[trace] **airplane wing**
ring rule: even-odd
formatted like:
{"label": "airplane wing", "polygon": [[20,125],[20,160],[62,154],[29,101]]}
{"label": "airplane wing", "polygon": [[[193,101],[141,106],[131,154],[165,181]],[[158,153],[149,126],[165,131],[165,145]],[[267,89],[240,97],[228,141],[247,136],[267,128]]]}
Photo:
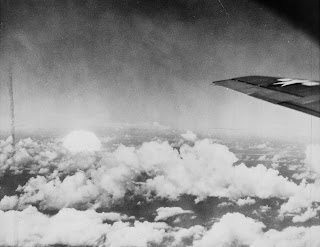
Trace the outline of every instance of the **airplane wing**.
{"label": "airplane wing", "polygon": [[320,118],[320,82],[300,79],[280,78],[275,77],[255,76],[248,76],[246,77],[242,77],[219,81],[213,82],[213,84],[225,87],[236,91],[241,92],[256,98],[306,113]]}

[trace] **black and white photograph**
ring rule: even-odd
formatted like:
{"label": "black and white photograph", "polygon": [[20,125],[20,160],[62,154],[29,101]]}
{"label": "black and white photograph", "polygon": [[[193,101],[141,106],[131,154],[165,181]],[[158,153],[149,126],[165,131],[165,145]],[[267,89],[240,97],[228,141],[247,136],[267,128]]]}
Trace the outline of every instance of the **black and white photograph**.
{"label": "black and white photograph", "polygon": [[0,0],[0,247],[320,247],[320,61],[319,0],[70,0]]}

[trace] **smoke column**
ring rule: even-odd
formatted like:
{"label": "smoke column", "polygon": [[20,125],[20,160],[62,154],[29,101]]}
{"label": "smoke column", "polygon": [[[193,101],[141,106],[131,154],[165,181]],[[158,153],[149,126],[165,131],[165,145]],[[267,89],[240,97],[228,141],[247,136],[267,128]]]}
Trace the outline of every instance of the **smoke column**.
{"label": "smoke column", "polygon": [[9,81],[8,86],[9,86],[10,104],[10,108],[11,126],[11,132],[13,145],[14,147],[15,141],[15,123],[14,108],[14,104],[13,87],[13,82],[12,69],[12,65],[10,61],[9,66],[9,70],[8,68],[9,76]]}

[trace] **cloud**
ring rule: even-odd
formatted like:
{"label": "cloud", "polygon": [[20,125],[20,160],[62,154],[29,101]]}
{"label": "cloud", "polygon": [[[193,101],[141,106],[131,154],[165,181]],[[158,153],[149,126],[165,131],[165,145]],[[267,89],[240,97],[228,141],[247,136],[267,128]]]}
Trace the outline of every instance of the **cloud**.
{"label": "cloud", "polygon": [[218,247],[231,246],[235,244],[238,246],[248,246],[252,244],[255,240],[263,235],[263,229],[265,228],[264,223],[258,222],[239,213],[228,213],[222,217],[219,222],[214,224],[208,232],[204,235],[202,239],[195,241],[194,247],[201,247],[214,246]]}
{"label": "cloud", "polygon": [[0,210],[6,211],[7,210],[11,210],[13,209],[17,206],[18,202],[18,196],[14,195],[16,196],[7,196],[5,195],[0,202]]}
{"label": "cloud", "polygon": [[320,226],[302,227],[289,227],[285,228],[281,231],[271,229],[265,232],[264,231],[265,225],[239,213],[227,213],[207,231],[201,239],[194,241],[194,247],[200,247],[217,246],[215,247],[238,246],[263,247],[272,247],[289,246],[302,247],[306,246],[317,247],[320,243],[320,238],[317,236],[320,229]]}
{"label": "cloud", "polygon": [[310,207],[303,213],[304,214],[294,216],[292,219],[292,222],[296,223],[299,222],[305,222],[317,216],[317,211],[320,210],[320,207],[316,208],[318,209],[314,209]]}
{"label": "cloud", "polygon": [[181,146],[180,153],[175,152],[167,143],[153,143],[151,148],[148,143],[144,143],[145,149],[138,152],[151,150],[148,154],[145,164],[152,162],[152,166],[149,165],[145,168],[152,167],[156,174],[153,178],[146,179],[145,187],[156,192],[158,196],[175,199],[182,194],[188,194],[197,196],[197,201],[202,200],[209,196],[224,197],[235,199],[248,196],[252,197],[267,198],[275,197],[284,198],[288,198],[296,194],[300,186],[280,175],[278,171],[271,168],[269,169],[262,165],[258,165],[255,167],[248,167],[244,164],[236,165],[233,164],[237,159],[234,154],[230,152],[226,146],[212,143],[209,139],[196,141],[193,147],[186,145]]}
{"label": "cloud", "polygon": [[78,211],[74,209],[63,209],[55,215],[51,217],[45,215],[39,212],[35,207],[30,206],[22,211],[8,211],[6,212],[0,211],[0,246],[41,246],[57,244],[72,245],[85,245],[94,246],[104,232],[108,229],[108,225],[103,224],[104,216],[103,212],[100,214],[93,211]]}
{"label": "cloud", "polygon": [[96,199],[100,194],[99,188],[93,184],[93,182],[87,178],[84,172],[77,172],[76,174],[68,176],[62,181],[57,177],[49,182],[44,176],[38,176],[35,178],[31,178],[26,185],[20,188],[20,191],[25,193],[19,198],[19,204],[23,206],[24,205],[39,203],[42,209],[60,209],[66,207],[71,207],[80,208],[89,204]]}
{"label": "cloud", "polygon": [[124,223],[120,222],[113,224],[112,228],[106,236],[106,246],[114,247],[131,246],[135,246],[139,247],[142,246],[146,246],[146,247],[152,243],[155,244],[159,244],[163,241],[165,234],[165,229],[170,227],[164,223],[139,222],[137,220],[132,227],[128,223]]}
{"label": "cloud", "polygon": [[161,197],[168,197],[174,199],[183,194],[189,194],[197,196],[201,200],[209,196],[218,196],[223,195],[223,188],[228,182],[232,168],[232,165],[237,159],[234,154],[229,151],[227,147],[219,144],[215,144],[207,139],[196,141],[193,147],[184,144],[180,149],[180,154],[166,143],[162,143],[152,144],[159,147],[152,149],[166,151],[167,154],[155,153],[153,150],[153,156],[148,160],[152,160],[156,157],[158,157],[158,161],[153,161],[153,170],[156,171],[156,176],[147,180],[146,185],[147,188],[153,190]]}
{"label": "cloud", "polygon": [[[247,197],[269,198],[276,197],[284,199],[289,198],[288,205],[282,207],[295,207],[290,205],[297,201],[305,201],[309,199],[303,194],[307,187],[315,191],[312,201],[320,201],[319,197],[315,194],[319,187],[318,183],[310,184],[303,182],[299,185],[280,175],[279,171],[264,166],[260,164],[254,167],[248,167],[244,164],[234,165],[237,160],[236,156],[224,145],[213,143],[211,139],[196,140],[192,146],[184,144],[180,147],[179,151],[166,142],[157,141],[145,142],[139,147],[127,147],[121,144],[113,151],[104,151],[94,154],[85,153],[71,154],[56,141],[48,143],[41,143],[28,139],[20,140],[17,146],[17,152],[23,153],[27,152],[30,162],[24,163],[10,163],[9,152],[3,152],[5,166],[19,172],[27,169],[32,173],[42,173],[43,175],[30,179],[26,185],[20,187],[21,195],[19,205],[39,203],[42,208],[54,208],[59,209],[65,207],[87,208],[92,207],[96,208],[109,206],[125,197],[128,190],[136,195],[145,196],[148,200],[152,194],[161,197],[175,200],[181,195],[186,194],[196,196],[196,201],[198,202],[208,197],[225,197],[234,200]],[[2,150],[6,149],[8,142],[2,142]],[[290,209],[283,209],[282,211],[290,211]],[[141,177],[145,178],[140,182]]]}
{"label": "cloud", "polygon": [[186,214],[191,214],[195,213],[191,210],[185,210],[179,207],[161,207],[156,210],[157,214],[156,218],[155,216],[155,221],[165,220],[169,218],[177,215]]}
{"label": "cloud", "polygon": [[236,204],[241,207],[242,206],[247,205],[251,205],[255,203],[256,201],[253,199],[249,197],[248,197],[244,199],[240,199],[236,201]]}
{"label": "cloud", "polygon": [[68,174],[77,171],[78,169],[87,170],[94,167],[97,157],[94,153],[81,153],[73,154],[63,147],[62,146],[59,140],[54,140],[46,142],[36,141],[29,138],[19,140],[14,149],[10,142],[13,141],[9,138],[5,141],[1,140],[0,149],[0,176],[6,172],[4,171],[11,171],[16,174],[19,174],[26,170],[31,174],[44,174],[42,175],[50,174],[54,170]]}
{"label": "cloud", "polygon": [[272,162],[277,163],[283,156],[279,154],[275,154],[271,160]]}
{"label": "cloud", "polygon": [[259,208],[261,212],[265,213],[271,209],[271,207],[267,205],[263,206],[259,206],[261,207]]}
{"label": "cloud", "polygon": [[185,133],[180,135],[185,139],[185,140],[193,142],[197,139],[197,135],[191,131],[189,130]]}
{"label": "cloud", "polygon": [[261,161],[266,161],[267,159],[266,160],[266,155],[263,155],[261,156],[256,160]]}
{"label": "cloud", "polygon": [[[159,245],[167,242],[169,246],[178,246],[186,239],[200,238],[205,230],[204,227],[196,226],[189,228],[173,228],[162,222],[142,222],[136,221],[132,224],[128,222],[118,221],[127,217],[114,213],[98,213],[93,210],[79,211],[75,209],[65,208],[59,211],[56,215],[50,216],[44,214],[40,212],[32,205],[21,211],[9,211],[5,212],[0,210],[0,246],[19,246],[23,247],[56,245],[81,246],[98,246],[121,247],[127,246],[140,247],[146,247],[155,244]],[[111,224],[105,223],[105,220],[118,220]]]}
{"label": "cloud", "polygon": [[232,179],[228,191],[229,196],[234,197],[240,197],[247,196],[263,198],[269,198],[274,197],[283,198],[287,198],[294,195],[297,191],[299,187],[298,185],[290,181],[286,178],[280,175],[279,171],[272,169],[268,169],[264,166],[260,164],[255,167],[248,167],[243,164],[234,167]]}
{"label": "cloud", "polygon": [[44,226],[45,232],[40,241],[39,241],[41,245],[51,245],[59,243],[67,245],[96,245],[99,240],[103,234],[110,225],[103,224],[103,222],[106,218],[103,213],[99,214],[94,211],[90,210],[84,211],[78,211],[74,209],[62,209],[59,213],[48,219],[48,224],[46,228]]}
{"label": "cloud", "polygon": [[100,197],[98,202],[96,206],[103,206],[105,207],[110,205],[115,202],[116,203],[125,197],[126,192],[134,188],[133,182],[135,178],[139,173],[138,173],[126,166],[119,164],[117,167],[117,163],[110,165],[106,164],[95,170],[90,170],[92,181],[96,187],[100,189]]}
{"label": "cloud", "polygon": [[127,194],[143,196],[147,200],[153,200],[154,196],[176,200],[183,194],[196,196],[195,202],[199,202],[209,197],[224,197],[236,201],[241,205],[254,202],[243,198],[254,197],[265,199],[275,197],[289,200],[280,206],[279,215],[283,216],[301,213],[301,210],[309,208],[311,202],[320,202],[320,183],[317,179],[312,183],[307,183],[304,179],[299,185],[280,175],[279,171],[260,165],[248,167],[244,164],[235,165],[237,158],[226,146],[214,143],[211,139],[196,140],[193,145],[183,144],[178,151],[167,142],[156,141],[144,142],[141,146],[131,147],[120,145],[113,151],[105,150],[95,154],[83,153],[73,154],[68,152],[58,141],[54,141],[45,143],[37,142],[29,138],[21,140],[16,145],[17,162],[12,162],[11,154],[12,149],[10,138],[5,141],[1,141],[1,167],[17,172],[27,170],[31,173],[42,173],[42,176],[33,177],[26,184],[19,187],[20,195],[16,206],[16,198],[3,199],[2,205],[3,209],[18,208],[22,209],[30,205],[37,205],[42,209],[61,209],[67,207],[72,207],[80,209],[109,207],[125,198]]}
{"label": "cloud", "polygon": [[[214,223],[209,230],[199,224],[188,228],[172,227],[163,222],[145,222],[136,221],[132,223],[120,221],[127,220],[127,216],[116,213],[109,212],[105,213],[98,213],[93,210],[80,211],[70,208],[61,209],[56,215],[50,216],[44,214],[40,212],[32,205],[21,211],[0,211],[0,246],[19,246],[23,247],[57,245],[80,246],[99,246],[120,247],[131,246],[135,247],[160,246],[176,247],[181,246],[206,247],[213,245],[219,247],[241,245],[256,247],[290,246],[294,243],[296,247],[302,247],[308,244],[313,247],[319,246],[320,241],[317,234],[320,230],[320,226],[313,226],[309,228],[301,227],[289,227],[279,231],[272,229],[264,232],[264,224],[239,213],[228,213],[222,216],[219,222]],[[106,220],[115,221],[111,224],[105,222]]]}
{"label": "cloud", "polygon": [[[6,141],[1,141],[0,150],[0,175],[6,171],[10,170],[16,174],[21,173],[23,170],[31,168],[31,173],[35,173],[44,166],[48,166],[48,163],[52,161],[55,158],[52,158],[52,154],[49,150],[53,148],[48,145],[42,145],[34,141],[30,138],[25,139],[21,140],[16,144],[14,150],[12,144],[12,138],[9,137]],[[46,156],[47,154],[51,154],[51,158]]]}
{"label": "cloud", "polygon": [[5,140],[1,140],[0,143],[0,175],[6,171],[12,164],[13,163],[12,156],[14,152],[13,146],[12,143],[12,136],[10,136]]}
{"label": "cloud", "polygon": [[186,241],[191,240],[191,242],[201,239],[206,232],[206,231],[205,227],[198,225],[196,225],[189,228],[181,228],[176,231],[171,232],[170,234],[173,238],[174,239],[171,243],[170,246],[182,246],[186,245]]}
{"label": "cloud", "polygon": [[219,207],[224,207],[233,206],[235,205],[231,202],[224,202],[220,203],[216,206]]}
{"label": "cloud", "polygon": [[308,179],[315,180],[319,178],[319,177],[320,176],[315,173],[311,173],[310,171],[307,171],[299,173],[294,173],[292,176],[292,178],[299,180]]}
{"label": "cloud", "polygon": [[294,213],[298,213],[300,212],[302,208],[307,208],[311,206],[312,202],[320,202],[320,181],[319,179],[314,182],[315,183],[307,184],[305,180],[302,180],[301,184],[300,185],[294,195],[291,196],[287,202],[281,205],[280,210],[280,215],[284,215]]}
{"label": "cloud", "polygon": [[18,149],[15,153],[13,157],[15,163],[18,163],[20,165],[24,165],[29,163],[32,159],[31,157],[25,148],[22,148]]}
{"label": "cloud", "polygon": [[289,246],[302,247],[306,246],[315,247],[320,246],[320,240],[319,236],[320,226],[312,226],[310,227],[288,227],[281,231],[279,231],[272,229],[268,231],[262,236],[254,241],[249,247],[274,247]]}
{"label": "cloud", "polygon": [[[154,225],[151,222],[149,227],[147,223],[142,223],[142,228],[137,222],[133,228],[129,224],[120,221],[128,218],[127,216],[112,212],[104,213],[98,213],[92,210],[78,211],[75,209],[67,208],[60,210],[55,216],[48,216],[39,212],[35,207],[30,206],[22,211],[10,211],[6,212],[0,211],[0,246],[43,246],[59,244],[74,246],[97,246],[100,241],[104,242],[104,236],[108,234],[107,243],[112,244],[109,246],[121,246],[121,240],[115,238],[115,236],[121,236],[122,233],[129,232],[130,228],[135,229],[137,234],[140,230],[140,235],[144,230],[148,230],[150,235],[152,227],[156,229],[166,226],[165,224]],[[119,222],[112,225],[103,222],[106,220]],[[126,239],[134,241],[136,235],[132,235]],[[151,236],[146,236],[145,239],[150,240]],[[133,245],[137,247],[142,245]]]}

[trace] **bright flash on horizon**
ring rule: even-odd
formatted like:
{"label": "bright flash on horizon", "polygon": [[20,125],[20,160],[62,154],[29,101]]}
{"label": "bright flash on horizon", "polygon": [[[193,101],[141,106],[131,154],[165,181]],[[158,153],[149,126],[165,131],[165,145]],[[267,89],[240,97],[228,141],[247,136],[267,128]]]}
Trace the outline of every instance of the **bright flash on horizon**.
{"label": "bright flash on horizon", "polygon": [[81,130],[76,130],[78,131],[73,131],[68,134],[67,136],[63,138],[63,147],[67,148],[70,151],[75,153],[80,152],[92,152],[97,151],[101,149],[101,142],[93,132]]}

